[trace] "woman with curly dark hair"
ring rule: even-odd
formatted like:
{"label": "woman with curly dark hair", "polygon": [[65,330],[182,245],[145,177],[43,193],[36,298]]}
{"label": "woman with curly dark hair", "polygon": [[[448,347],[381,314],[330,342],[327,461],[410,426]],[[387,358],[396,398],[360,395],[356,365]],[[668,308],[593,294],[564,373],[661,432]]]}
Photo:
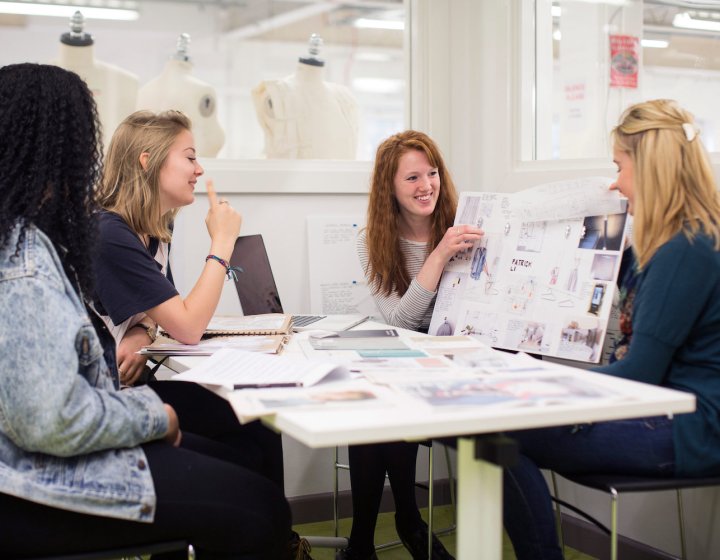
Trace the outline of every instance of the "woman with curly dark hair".
{"label": "woman with curly dark hair", "polygon": [[0,68],[0,284],[0,448],[0,545],[4,558],[78,553],[163,540],[185,539],[194,545],[198,558],[289,558],[290,516],[288,504],[275,483],[247,469],[199,436],[181,433],[176,411],[147,386],[119,390],[114,341],[85,300],[93,288],[92,252],[95,238],[91,202],[101,165],[98,118],[91,92],[77,75],[52,65],[20,64]]}

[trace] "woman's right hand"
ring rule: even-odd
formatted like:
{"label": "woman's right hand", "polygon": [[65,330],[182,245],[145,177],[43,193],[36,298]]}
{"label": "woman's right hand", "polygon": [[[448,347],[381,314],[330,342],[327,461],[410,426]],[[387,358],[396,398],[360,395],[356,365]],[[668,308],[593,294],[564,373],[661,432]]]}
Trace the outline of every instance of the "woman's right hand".
{"label": "woman's right hand", "polygon": [[483,230],[474,226],[465,224],[449,227],[435,250],[443,259],[445,264],[454,256],[460,252],[471,249],[476,242],[479,241],[484,234]]}
{"label": "woman's right hand", "polygon": [[457,225],[449,228],[439,243],[428,257],[416,277],[419,284],[427,290],[432,291],[436,290],[443,271],[450,259],[461,251],[470,250],[473,246],[484,234],[483,230],[471,225]]}
{"label": "woman's right hand", "polygon": [[[242,222],[242,217],[236,210],[232,208],[227,200],[223,199],[218,200],[212,180],[208,180],[206,184],[209,203],[210,207],[205,222],[210,236],[213,242],[221,243],[223,247],[229,248],[230,253],[239,234]],[[223,258],[229,258],[230,254],[220,255]]]}
{"label": "woman's right hand", "polygon": [[168,404],[163,404],[168,415],[168,429],[163,439],[175,447],[179,447],[182,439],[182,435],[179,426],[179,419],[173,407]]}

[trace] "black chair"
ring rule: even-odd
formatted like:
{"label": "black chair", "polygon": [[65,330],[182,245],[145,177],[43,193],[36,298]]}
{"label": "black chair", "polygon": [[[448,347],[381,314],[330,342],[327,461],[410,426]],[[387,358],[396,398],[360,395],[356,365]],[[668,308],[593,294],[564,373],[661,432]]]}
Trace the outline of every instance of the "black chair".
{"label": "black chair", "polygon": [[716,486],[720,486],[720,477],[692,478],[669,478],[630,476],[610,474],[593,474],[573,475],[561,473],[557,474],[576,484],[604,492],[609,494],[611,498],[611,525],[610,530],[597,520],[580,509],[561,500],[558,494],[556,472],[551,472],[554,498],[557,505],[558,525],[560,532],[561,545],[563,540],[560,508],[565,507],[573,511],[589,521],[610,537],[610,555],[612,560],[617,560],[618,554],[617,546],[618,536],[618,498],[620,493],[634,493],[672,490],[676,491],[681,549],[681,559],[687,560],[682,498],[682,489]]}
{"label": "black chair", "polygon": [[189,560],[193,560],[195,556],[192,548],[186,541],[178,540],[123,547],[91,552],[87,552],[71,554],[35,557],[26,560],[106,560],[132,558],[141,557],[139,556],[179,551],[187,551]]}

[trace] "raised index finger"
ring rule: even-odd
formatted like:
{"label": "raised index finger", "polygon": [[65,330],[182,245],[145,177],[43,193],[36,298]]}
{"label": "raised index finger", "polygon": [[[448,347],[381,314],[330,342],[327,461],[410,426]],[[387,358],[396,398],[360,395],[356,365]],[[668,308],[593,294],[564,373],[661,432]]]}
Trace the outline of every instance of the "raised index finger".
{"label": "raised index finger", "polygon": [[210,207],[213,208],[218,205],[216,193],[214,187],[214,183],[212,179],[208,179],[206,182],[206,188]]}

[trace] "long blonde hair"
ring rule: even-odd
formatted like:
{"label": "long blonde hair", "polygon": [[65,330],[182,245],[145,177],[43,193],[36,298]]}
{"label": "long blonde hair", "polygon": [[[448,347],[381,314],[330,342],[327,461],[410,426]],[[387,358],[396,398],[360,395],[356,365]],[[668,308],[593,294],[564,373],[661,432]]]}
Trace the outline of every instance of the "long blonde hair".
{"label": "long blonde hair", "polygon": [[[179,111],[166,111],[158,114],[148,111],[138,111],[126,117],[116,130],[110,142],[101,183],[96,192],[96,200],[99,206],[120,215],[137,234],[145,234],[166,242],[171,240],[171,224],[179,210],[175,209],[162,214],[159,192],[159,176],[170,149],[179,134],[186,130],[191,130],[191,120]],[[145,169],[141,164],[140,158],[143,153],[149,153]]]}
{"label": "long blonde hair", "polygon": [[407,272],[403,255],[400,249],[400,238],[398,228],[400,208],[395,195],[394,181],[400,158],[409,151],[416,150],[424,153],[432,166],[437,168],[441,186],[436,206],[432,216],[432,230],[429,251],[433,250],[441,240],[446,231],[453,223],[458,201],[457,191],[437,145],[430,137],[420,131],[408,130],[389,137],[381,143],[377,150],[371,180],[366,234],[368,253],[368,270],[366,271],[371,287],[378,292],[388,295],[394,290],[402,296],[407,290],[411,281]]}
{"label": "long blonde hair", "polygon": [[639,266],[644,267],[660,247],[681,231],[691,240],[701,231],[714,239],[716,249],[720,249],[720,200],[708,156],[699,138],[692,114],[681,108],[675,101],[659,99],[637,104],[626,110],[612,134],[616,150],[627,153],[633,162],[634,211],[633,244]]}

